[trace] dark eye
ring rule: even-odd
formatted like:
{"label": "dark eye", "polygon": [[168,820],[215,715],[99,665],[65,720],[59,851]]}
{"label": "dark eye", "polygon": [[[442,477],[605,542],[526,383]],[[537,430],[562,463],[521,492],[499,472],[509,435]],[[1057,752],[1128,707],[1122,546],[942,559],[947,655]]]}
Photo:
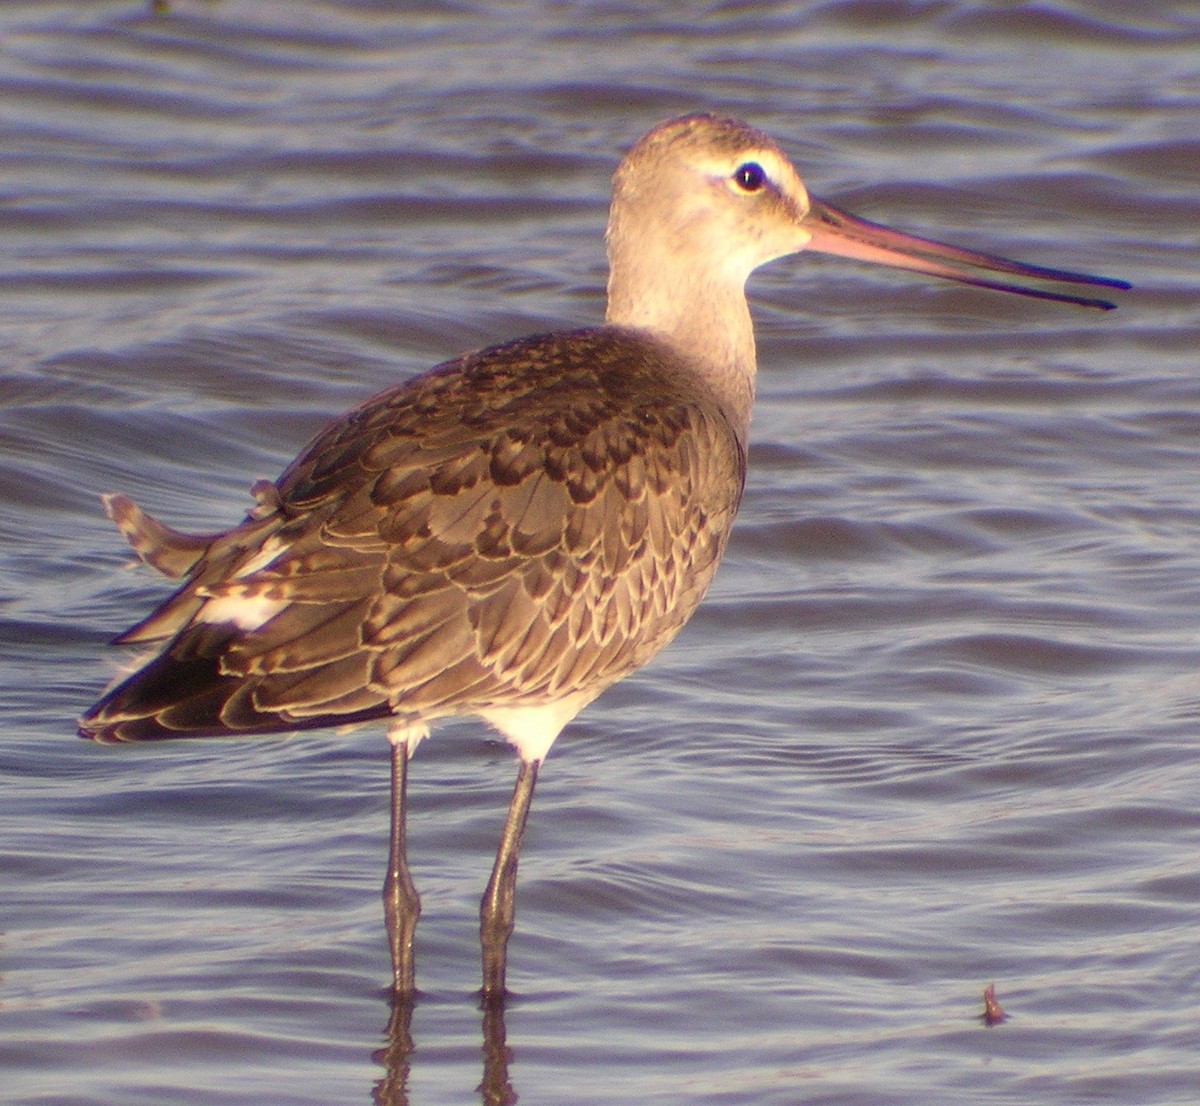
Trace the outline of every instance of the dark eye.
{"label": "dark eye", "polygon": [[757,162],[747,162],[738,167],[734,173],[733,178],[738,187],[748,193],[758,192],[765,185],[767,177],[762,167]]}

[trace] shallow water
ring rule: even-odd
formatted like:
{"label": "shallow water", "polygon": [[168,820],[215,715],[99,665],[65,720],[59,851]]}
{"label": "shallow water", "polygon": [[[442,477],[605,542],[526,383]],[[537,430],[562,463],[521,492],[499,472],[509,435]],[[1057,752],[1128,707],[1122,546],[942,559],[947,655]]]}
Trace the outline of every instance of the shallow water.
{"label": "shallow water", "polygon": [[[1200,19],[1188,3],[992,5],[967,0],[675,5],[176,0],[164,14],[137,3],[9,3],[0,8],[0,282],[0,728],[0,1100],[13,1103],[458,1103],[510,1089],[525,1103],[1194,1103],[1200,1096],[1200,527],[1199,219]],[[424,901],[411,1051],[388,1015],[388,960],[378,894],[386,851],[387,749],[379,734],[103,749],[74,739],[73,722],[120,663],[104,643],[165,593],[102,517],[97,495],[119,488],[174,524],[204,530],[240,519],[254,478],[274,476],[324,420],[393,381],[478,344],[600,318],[608,178],[621,153],[654,121],[696,107],[739,114],[779,137],[816,193],[876,220],[1032,261],[1130,278],[1137,288],[1107,315],[972,291],[826,258],[787,260],[754,278],[761,368],[748,492],[728,558],[708,601],[671,650],[593,705],[563,736],[543,771],[524,855],[506,1024],[485,1026],[478,1008],[477,908],[515,772],[511,754],[473,723],[445,727],[414,761],[410,852]],[[989,981],[1012,1017],[990,1030],[978,1018]]]}

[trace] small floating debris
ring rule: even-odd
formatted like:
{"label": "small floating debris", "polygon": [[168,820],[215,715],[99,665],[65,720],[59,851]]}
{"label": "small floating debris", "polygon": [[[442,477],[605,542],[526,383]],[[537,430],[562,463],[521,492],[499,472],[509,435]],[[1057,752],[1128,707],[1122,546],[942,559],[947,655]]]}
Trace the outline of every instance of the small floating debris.
{"label": "small floating debris", "polygon": [[995,984],[988,984],[983,993],[984,1009],[981,1018],[988,1027],[996,1026],[1006,1021],[1009,1016],[1002,1007],[996,997]]}

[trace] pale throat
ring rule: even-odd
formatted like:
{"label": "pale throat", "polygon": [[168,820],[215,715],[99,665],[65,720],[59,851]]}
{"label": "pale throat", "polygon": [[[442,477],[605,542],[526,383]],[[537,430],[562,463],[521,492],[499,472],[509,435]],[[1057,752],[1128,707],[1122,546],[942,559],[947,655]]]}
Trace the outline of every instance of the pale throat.
{"label": "pale throat", "polygon": [[647,248],[643,238],[637,257],[622,256],[620,249],[612,249],[606,320],[609,324],[648,330],[669,343],[695,371],[714,387],[727,407],[738,434],[744,440],[754,396],[756,350],[753,326],[745,293],[745,276],[700,262],[694,265],[682,264],[677,257],[664,258],[661,251]]}

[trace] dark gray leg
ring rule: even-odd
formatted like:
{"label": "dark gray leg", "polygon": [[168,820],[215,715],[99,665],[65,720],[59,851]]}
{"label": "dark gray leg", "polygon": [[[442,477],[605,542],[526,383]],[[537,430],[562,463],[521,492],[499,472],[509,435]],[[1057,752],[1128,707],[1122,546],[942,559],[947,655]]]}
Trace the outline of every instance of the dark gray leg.
{"label": "dark gray leg", "polygon": [[493,870],[483,897],[480,910],[483,975],[483,1000],[486,1005],[502,1004],[505,996],[506,947],[514,928],[515,912],[515,891],[519,854],[538,772],[539,761],[522,761]]}
{"label": "dark gray leg", "polygon": [[413,946],[415,931],[420,912],[420,899],[408,869],[406,853],[405,809],[408,763],[408,743],[402,740],[391,743],[391,795],[392,799],[389,862],[383,890],[383,903],[391,949],[394,977],[394,990],[398,995],[411,996],[415,989]]}

